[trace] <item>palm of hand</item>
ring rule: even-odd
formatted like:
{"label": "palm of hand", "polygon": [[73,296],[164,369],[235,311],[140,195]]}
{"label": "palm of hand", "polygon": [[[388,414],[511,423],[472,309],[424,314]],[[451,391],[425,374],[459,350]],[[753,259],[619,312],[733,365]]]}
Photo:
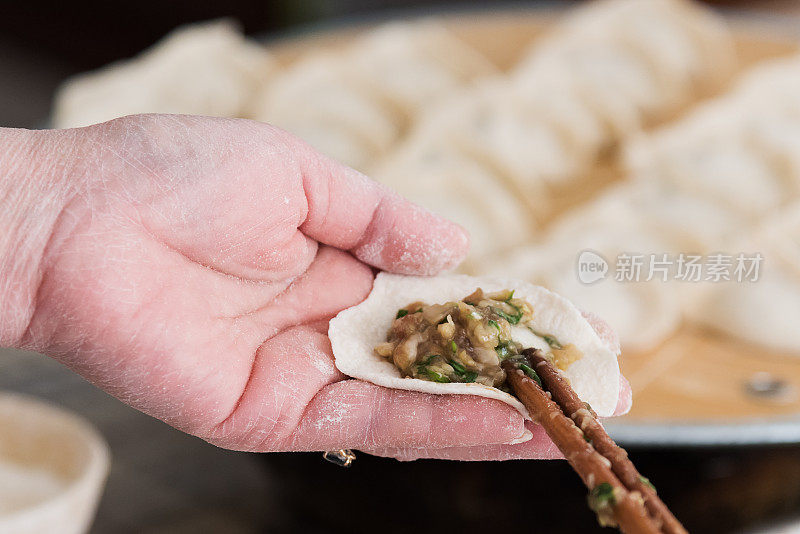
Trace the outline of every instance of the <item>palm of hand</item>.
{"label": "palm of hand", "polygon": [[522,433],[521,417],[505,405],[481,398],[436,396],[388,390],[344,377],[335,368],[326,334],[328,318],[365,298],[371,287],[374,267],[409,273],[432,273],[454,265],[467,249],[461,230],[398,198],[355,172],[331,162],[280,131],[254,122],[167,116],[142,116],[122,119],[80,131],[69,148],[79,156],[70,174],[85,185],[61,212],[47,250],[37,306],[26,336],[27,345],[54,355],[105,390],[137,408],[179,428],[226,447],[250,450],[315,450],[344,447],[374,450],[436,449],[511,441]]}

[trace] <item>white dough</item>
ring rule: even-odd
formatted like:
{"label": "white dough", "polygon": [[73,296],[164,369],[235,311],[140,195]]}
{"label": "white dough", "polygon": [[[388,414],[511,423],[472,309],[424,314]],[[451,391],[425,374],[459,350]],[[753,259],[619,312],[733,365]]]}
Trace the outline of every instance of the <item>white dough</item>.
{"label": "white dough", "polygon": [[642,143],[651,143],[649,148],[640,143],[630,147],[629,166],[633,176],[639,179],[670,183],[688,194],[706,198],[723,204],[746,218],[755,219],[784,202],[790,192],[790,185],[777,171],[773,158],[752,141],[750,128],[736,125],[728,121],[717,121],[709,120],[707,128],[701,131],[695,124],[683,129],[679,124],[664,132],[662,138],[657,135]]}
{"label": "white dough", "polygon": [[677,330],[681,319],[680,298],[668,284],[657,280],[634,282],[619,282],[614,279],[614,274],[611,270],[609,277],[591,285],[583,284],[577,277],[573,259],[572,263],[545,273],[543,277],[545,286],[570,299],[583,310],[589,311],[604,318],[617,334],[624,350],[639,351],[646,351],[654,348]]}

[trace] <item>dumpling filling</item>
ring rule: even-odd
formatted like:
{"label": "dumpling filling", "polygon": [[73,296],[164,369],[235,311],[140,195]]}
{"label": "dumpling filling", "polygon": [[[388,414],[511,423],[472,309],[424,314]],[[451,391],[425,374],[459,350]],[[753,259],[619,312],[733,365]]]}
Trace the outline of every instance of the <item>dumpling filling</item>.
{"label": "dumpling filling", "polygon": [[486,294],[480,288],[460,301],[441,304],[412,303],[399,310],[387,334],[387,341],[375,347],[375,352],[380,356],[391,360],[404,376],[438,382],[478,383],[503,389],[506,377],[500,365],[506,359],[519,360],[519,367],[538,382],[535,371],[526,365],[521,353],[526,346],[513,338],[520,339],[519,329],[526,330],[524,338],[537,340],[545,347],[548,359],[562,370],[583,356],[573,344],[563,345],[552,336],[535,332],[529,327],[534,315],[533,307],[524,300],[515,298],[512,289]]}

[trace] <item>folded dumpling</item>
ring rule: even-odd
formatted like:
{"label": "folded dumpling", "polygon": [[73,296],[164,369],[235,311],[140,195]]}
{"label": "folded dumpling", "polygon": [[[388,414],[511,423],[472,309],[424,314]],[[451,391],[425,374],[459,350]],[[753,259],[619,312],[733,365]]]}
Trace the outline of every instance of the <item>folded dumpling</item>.
{"label": "folded dumpling", "polygon": [[[774,215],[761,227],[730,250],[730,268],[729,279],[716,282],[707,282],[700,288],[697,302],[688,311],[689,318],[700,324],[756,344],[776,350],[800,355],[800,205],[794,204]],[[737,260],[740,253],[744,255],[744,261]]]}
{"label": "folded dumpling", "polygon": [[423,20],[418,22],[396,22],[383,25],[358,39],[346,52],[346,59],[354,76],[375,95],[397,110],[405,121],[415,120],[423,111],[434,109],[437,104],[473,80],[496,73],[496,67],[476,50],[461,41],[443,26],[431,20]]}
{"label": "folded dumpling", "polygon": [[753,69],[742,78],[730,93],[702,105],[679,121],[650,134],[631,140],[624,149],[626,167],[633,179],[659,182],[680,190],[685,193],[723,205],[752,222],[783,206],[800,191],[800,101],[797,97],[800,92],[800,55],[769,62]]}
{"label": "folded dumpling", "polygon": [[390,110],[354,79],[350,72],[350,66],[341,54],[326,52],[305,57],[278,76],[259,93],[250,106],[249,117],[276,125],[306,140],[319,151],[363,171],[373,159],[387,150],[394,142],[399,134],[397,119]]}
{"label": "folded dumpling", "polygon": [[470,254],[462,268],[468,272],[473,269],[476,261],[509,249],[526,241],[533,235],[534,222],[524,203],[489,168],[467,157],[454,145],[434,136],[421,136],[409,142],[389,160],[369,174],[375,179],[389,186],[411,200],[464,226],[470,234],[471,242]]}
{"label": "folded dumpling", "polygon": [[135,113],[170,113],[236,117],[245,116],[250,100],[276,71],[276,62],[266,48],[245,38],[234,25],[226,21],[218,21],[179,28],[158,43],[135,58],[114,63],[98,71],[79,75],[67,81],[57,94],[53,120],[54,126],[60,128],[84,126]]}

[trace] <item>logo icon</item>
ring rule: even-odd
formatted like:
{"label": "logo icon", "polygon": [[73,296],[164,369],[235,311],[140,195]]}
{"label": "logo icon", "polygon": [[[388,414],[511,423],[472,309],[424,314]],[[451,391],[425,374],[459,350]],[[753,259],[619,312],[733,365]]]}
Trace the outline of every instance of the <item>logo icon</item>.
{"label": "logo icon", "polygon": [[580,282],[587,285],[595,283],[606,278],[609,268],[608,262],[598,253],[592,250],[587,249],[580,252],[577,259],[577,275]]}

